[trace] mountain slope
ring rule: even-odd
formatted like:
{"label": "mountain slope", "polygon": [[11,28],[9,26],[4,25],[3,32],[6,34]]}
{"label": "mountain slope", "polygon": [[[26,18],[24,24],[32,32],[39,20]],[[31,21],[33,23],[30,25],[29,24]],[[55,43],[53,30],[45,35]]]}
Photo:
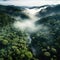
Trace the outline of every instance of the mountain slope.
{"label": "mountain slope", "polygon": [[0,59],[7,60],[5,59],[10,60],[37,60],[38,57],[38,60],[60,60],[60,56],[59,58],[60,54],[60,5],[51,5],[37,6],[33,7],[19,6],[21,7],[17,6],[6,6],[0,5]]}

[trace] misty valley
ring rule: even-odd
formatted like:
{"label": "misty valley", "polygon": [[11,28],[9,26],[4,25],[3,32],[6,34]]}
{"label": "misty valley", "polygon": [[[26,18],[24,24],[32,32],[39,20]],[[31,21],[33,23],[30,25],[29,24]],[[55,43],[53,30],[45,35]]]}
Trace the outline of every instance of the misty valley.
{"label": "misty valley", "polygon": [[36,6],[31,7],[23,6],[16,6],[10,5],[6,6],[4,5],[0,5],[0,60],[60,60],[60,5],[52,5]]}

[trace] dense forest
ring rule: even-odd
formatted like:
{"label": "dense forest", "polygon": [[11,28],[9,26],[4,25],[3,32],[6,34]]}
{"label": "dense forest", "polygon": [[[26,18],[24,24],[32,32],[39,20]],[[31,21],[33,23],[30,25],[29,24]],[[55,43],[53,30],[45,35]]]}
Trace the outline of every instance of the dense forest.
{"label": "dense forest", "polygon": [[[26,32],[25,30],[23,31],[19,29],[16,29],[13,25],[13,24],[16,20],[17,22],[16,17],[21,17],[19,18],[23,21],[25,21],[25,19],[30,19],[30,17],[26,14],[23,12],[21,11],[24,11],[25,8],[32,9],[37,8],[35,9],[40,9],[41,7],[27,7],[11,6],[4,6],[0,5],[0,60],[60,60],[60,13],[59,15],[60,11],[60,5],[54,6],[55,7],[49,6],[45,9],[42,9],[42,10],[38,12],[36,16],[37,16],[41,19],[36,20],[36,22],[34,22],[37,28],[38,25],[39,27],[39,29],[41,24],[42,26],[43,27],[35,32],[29,33],[31,32]],[[43,7],[45,6],[41,6]],[[48,30],[47,28],[48,26]],[[30,40],[31,38],[31,42]]]}

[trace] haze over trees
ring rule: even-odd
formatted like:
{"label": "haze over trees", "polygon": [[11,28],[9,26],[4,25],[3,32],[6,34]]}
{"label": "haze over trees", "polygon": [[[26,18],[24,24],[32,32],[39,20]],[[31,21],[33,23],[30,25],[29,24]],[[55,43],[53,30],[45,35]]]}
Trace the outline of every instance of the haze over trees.
{"label": "haze over trees", "polygon": [[[60,7],[59,9],[60,5],[57,5],[52,7],[47,5],[48,6],[36,7],[24,7],[12,6],[4,6],[0,5],[0,60],[60,60]],[[20,27],[25,25],[21,24],[23,25],[19,24],[22,25],[18,28],[16,28],[12,25],[17,21],[21,22],[19,23],[26,22],[27,20],[33,22],[33,24],[35,25],[32,26],[28,26],[28,23],[25,27],[26,30],[19,30],[23,27]],[[32,18],[34,19],[35,18],[37,17],[37,20],[33,21],[30,19]],[[37,13],[36,10],[32,10],[36,8],[38,11]],[[38,14],[34,15],[36,11],[36,13]],[[33,29],[33,26],[36,28]],[[43,7],[47,7],[46,9]],[[40,10],[38,9],[43,8]],[[25,8],[26,8],[28,9],[26,10]],[[32,13],[30,12],[33,11]],[[32,28],[33,30],[32,32]],[[25,13],[24,11],[25,10]],[[32,15],[29,15],[30,14]],[[38,27],[40,28],[37,28]]]}

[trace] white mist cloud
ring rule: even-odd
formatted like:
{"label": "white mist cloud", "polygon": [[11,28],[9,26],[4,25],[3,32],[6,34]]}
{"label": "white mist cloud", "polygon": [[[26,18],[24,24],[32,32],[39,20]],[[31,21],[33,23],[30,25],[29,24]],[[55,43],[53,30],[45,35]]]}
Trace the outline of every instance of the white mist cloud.
{"label": "white mist cloud", "polygon": [[17,30],[20,30],[25,31],[30,33],[40,31],[38,30],[42,30],[42,29],[47,31],[48,29],[48,27],[43,25],[44,24],[41,24],[37,26],[35,24],[33,21],[28,21],[30,20],[22,22],[18,21],[15,21],[13,25]]}
{"label": "white mist cloud", "polygon": [[40,18],[41,17],[37,17],[36,14],[40,11],[42,10],[40,9],[45,9],[47,7],[43,7],[38,9],[33,8],[35,9],[30,9],[28,8],[23,11],[24,13],[30,17],[29,19],[25,19],[25,20],[20,19],[20,22],[18,18],[16,18],[16,20],[13,25],[17,30],[20,30],[28,32],[36,32],[41,29],[47,30],[49,28],[41,24],[37,26],[36,26],[35,22],[39,20]]}
{"label": "white mist cloud", "polygon": [[29,19],[25,19],[24,21],[22,20],[18,21],[20,20],[15,21],[14,25],[16,29],[17,28],[19,30],[31,32],[38,31],[36,30],[40,27],[36,27],[35,22],[37,19],[38,21],[38,17],[36,17],[37,12],[41,10],[37,9],[38,10],[34,9],[27,9],[29,8],[26,9],[22,12],[25,12],[23,13],[29,16]]}
{"label": "white mist cloud", "polygon": [[21,21],[16,21],[14,24],[15,27],[20,30],[25,31],[23,30],[28,31],[30,31],[28,30],[32,31],[36,30],[34,23],[31,21],[19,22]]}
{"label": "white mist cloud", "polygon": [[7,5],[11,5],[24,6],[36,6],[47,5],[56,4],[60,4],[60,0],[7,0],[5,1],[1,0],[0,3],[1,4]]}

